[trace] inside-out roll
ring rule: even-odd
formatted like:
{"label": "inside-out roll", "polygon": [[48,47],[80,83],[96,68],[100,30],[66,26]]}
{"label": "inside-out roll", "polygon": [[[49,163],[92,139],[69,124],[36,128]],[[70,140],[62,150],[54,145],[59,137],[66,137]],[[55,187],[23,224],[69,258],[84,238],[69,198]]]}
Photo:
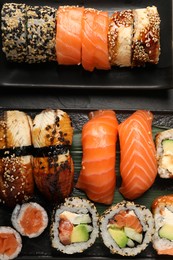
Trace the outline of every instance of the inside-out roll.
{"label": "inside-out roll", "polygon": [[81,253],[93,245],[95,241],[99,234],[99,228],[98,223],[99,219],[96,207],[92,202],[84,198],[74,197],[70,197],[64,200],[66,201],[55,208],[52,216],[51,233],[51,237],[52,247],[63,253],[68,254]]}
{"label": "inside-out roll", "polygon": [[124,256],[134,256],[142,252],[148,245],[151,241],[154,230],[154,222],[152,214],[150,210],[145,207],[147,206],[136,204],[133,202],[127,201],[123,201],[106,209],[100,217],[100,232],[104,245],[109,248],[112,254],[118,254]]}
{"label": "inside-out roll", "polygon": [[152,204],[152,211],[154,216],[155,230],[154,234],[152,239],[153,247],[157,252],[160,255],[173,255],[173,194],[169,194],[169,195],[160,196],[154,199],[153,203]]}

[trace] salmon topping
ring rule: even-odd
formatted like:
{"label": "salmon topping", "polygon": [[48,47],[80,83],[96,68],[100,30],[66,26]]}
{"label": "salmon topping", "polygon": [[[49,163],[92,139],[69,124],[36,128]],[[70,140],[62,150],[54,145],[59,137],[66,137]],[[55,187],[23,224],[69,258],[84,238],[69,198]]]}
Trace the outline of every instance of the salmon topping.
{"label": "salmon topping", "polygon": [[6,254],[7,256],[11,256],[16,250],[18,247],[18,243],[14,234],[10,233],[0,233],[0,254]]}
{"label": "salmon topping", "polygon": [[25,233],[28,234],[28,235],[36,232],[39,231],[43,224],[43,220],[42,213],[37,209],[33,207],[29,207],[31,208],[27,208],[24,214],[22,219],[21,219],[20,223],[23,228]]}

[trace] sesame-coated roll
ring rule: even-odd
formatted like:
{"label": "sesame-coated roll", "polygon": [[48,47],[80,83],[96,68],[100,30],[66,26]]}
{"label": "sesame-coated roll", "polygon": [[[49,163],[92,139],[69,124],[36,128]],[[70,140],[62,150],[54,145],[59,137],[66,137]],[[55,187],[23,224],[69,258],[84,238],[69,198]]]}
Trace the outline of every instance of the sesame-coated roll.
{"label": "sesame-coated roll", "polygon": [[1,15],[1,20],[2,42],[2,49],[5,54],[7,59],[11,61],[18,62],[24,62],[26,59],[27,52],[26,31],[26,22],[27,24],[26,15],[26,5],[24,4],[10,3],[6,3],[2,6]]}
{"label": "sesame-coated roll", "polygon": [[110,61],[111,65],[115,65],[123,67],[131,66],[131,49],[132,45],[133,29],[133,14],[132,10],[125,10],[121,11],[118,11],[114,12],[112,16],[110,17],[109,24],[108,39],[109,53]]}
{"label": "sesame-coated roll", "polygon": [[52,247],[65,254],[81,253],[86,250],[93,245],[95,241],[99,234],[99,230],[98,221],[99,219],[97,210],[94,204],[90,201],[84,198],[74,197],[70,197],[67,199],[65,199],[65,202],[54,209],[52,217],[52,222],[50,231],[51,235]]}
{"label": "sesame-coated roll", "polygon": [[156,6],[147,6],[149,7],[139,9],[135,9],[133,12],[134,16],[134,34],[132,46],[132,66],[142,66],[146,64],[144,63],[148,63],[157,64],[159,60],[160,50],[160,19],[158,11]]}
{"label": "sesame-coated roll", "polygon": [[32,139],[34,147],[33,171],[36,184],[41,193],[49,200],[55,202],[59,202],[64,200],[64,198],[69,196],[72,190],[73,186],[73,182],[74,170],[73,161],[70,153],[70,149],[72,142],[73,133],[73,129],[71,119],[69,115],[65,112],[61,110],[57,109],[46,109],[41,112],[34,117],[33,124]]}
{"label": "sesame-coated roll", "polygon": [[0,226],[0,259],[3,260],[15,259],[20,253],[22,249],[22,240],[20,234],[14,229],[9,226]]}
{"label": "sesame-coated roll", "polygon": [[27,11],[27,39],[28,49],[27,62],[30,63],[43,62],[56,60],[55,45],[55,25],[56,9],[52,7],[46,6],[28,6]]}
{"label": "sesame-coated roll", "polygon": [[155,226],[155,231],[152,239],[153,247],[157,252],[160,255],[172,255],[173,257],[173,194],[168,194],[170,195],[165,195],[155,198],[152,204],[152,210],[154,218]]}
{"label": "sesame-coated roll", "polygon": [[148,209],[143,205],[136,204],[133,202],[126,201],[122,201],[115,205],[113,205],[107,209],[103,213],[100,217],[100,232],[104,245],[109,248],[112,254],[118,254],[124,256],[134,256],[140,253],[145,250],[148,245],[151,241],[154,230],[154,222],[152,214],[149,209]]}
{"label": "sesame-coated roll", "polygon": [[34,186],[34,182],[32,169],[31,140],[31,125],[32,127],[31,118],[27,114],[21,111],[16,110],[12,111],[5,111],[0,114],[0,201],[5,204],[13,208],[17,203],[21,203],[28,200],[33,196]]}

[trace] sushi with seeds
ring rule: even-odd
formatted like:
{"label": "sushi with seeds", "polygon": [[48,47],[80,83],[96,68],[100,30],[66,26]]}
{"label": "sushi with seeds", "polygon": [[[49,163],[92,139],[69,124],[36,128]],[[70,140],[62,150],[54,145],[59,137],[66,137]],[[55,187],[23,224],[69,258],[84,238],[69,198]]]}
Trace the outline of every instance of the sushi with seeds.
{"label": "sushi with seeds", "polygon": [[51,237],[51,241],[52,247],[65,254],[70,254],[81,253],[86,250],[93,245],[95,241],[99,235],[99,216],[97,210],[95,206],[92,202],[87,199],[78,197],[70,197],[65,199],[65,202],[54,208],[52,216],[52,221],[50,233]]}
{"label": "sushi with seeds", "polygon": [[100,234],[102,239],[105,246],[109,248],[112,254],[118,254],[124,256],[135,256],[145,250],[151,241],[154,230],[154,222],[152,214],[150,210],[146,208],[146,206],[138,204],[128,201],[123,201],[111,206],[103,212],[100,218]]}

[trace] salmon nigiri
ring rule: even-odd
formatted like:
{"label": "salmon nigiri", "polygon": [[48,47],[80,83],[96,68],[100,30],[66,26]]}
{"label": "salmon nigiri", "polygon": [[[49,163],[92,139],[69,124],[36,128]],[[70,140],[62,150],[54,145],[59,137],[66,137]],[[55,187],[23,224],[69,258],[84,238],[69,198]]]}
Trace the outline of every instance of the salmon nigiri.
{"label": "salmon nigiri", "polygon": [[156,151],[154,143],[152,136],[152,126],[153,114],[149,111],[142,110],[138,110],[118,126],[119,137],[120,141],[120,150],[121,156],[120,167],[120,171],[122,179],[122,184],[120,188],[120,191],[124,197],[132,200],[137,198],[141,196],[144,192],[148,190],[154,182],[157,174],[157,170]]}
{"label": "salmon nigiri", "polygon": [[56,19],[57,23],[56,30],[56,47],[57,61],[59,64],[68,65],[77,65],[81,63],[81,52],[82,44],[81,40],[82,28],[82,24],[84,9],[84,7],[72,6],[60,6],[58,9]]}
{"label": "salmon nigiri", "polygon": [[90,120],[83,126],[82,133],[82,144],[83,148],[82,167],[76,186],[78,188],[86,192],[87,196],[93,201],[105,204],[111,204],[113,200],[116,182],[115,166],[116,158],[116,143],[118,131],[118,123],[115,112],[111,110],[100,110],[89,113]]}
{"label": "salmon nigiri", "polygon": [[100,11],[90,8],[85,8],[84,13],[83,23],[82,38],[82,66],[83,66],[85,70],[92,71],[96,68],[106,70],[110,69],[109,57],[108,50],[108,41],[107,37],[108,31],[108,27],[109,21],[108,12]]}

